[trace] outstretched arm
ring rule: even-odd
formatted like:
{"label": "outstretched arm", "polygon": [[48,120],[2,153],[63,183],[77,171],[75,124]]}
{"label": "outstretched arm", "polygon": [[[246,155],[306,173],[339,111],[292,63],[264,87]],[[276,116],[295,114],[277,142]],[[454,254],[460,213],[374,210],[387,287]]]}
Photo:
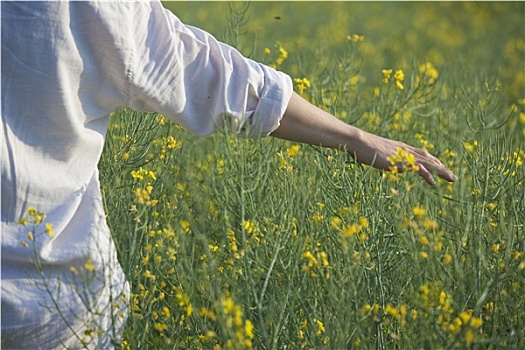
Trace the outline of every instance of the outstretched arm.
{"label": "outstretched arm", "polygon": [[279,127],[270,134],[275,137],[288,140],[331,148],[344,149],[356,157],[358,161],[379,169],[387,169],[392,165],[387,158],[393,156],[399,147],[415,157],[415,161],[419,168],[418,172],[428,184],[434,185],[433,173],[446,180],[452,182],[458,178],[436,158],[424,150],[413,147],[401,142],[392,140],[368,133],[356,127],[349,125],[303,99],[298,94],[293,93]]}

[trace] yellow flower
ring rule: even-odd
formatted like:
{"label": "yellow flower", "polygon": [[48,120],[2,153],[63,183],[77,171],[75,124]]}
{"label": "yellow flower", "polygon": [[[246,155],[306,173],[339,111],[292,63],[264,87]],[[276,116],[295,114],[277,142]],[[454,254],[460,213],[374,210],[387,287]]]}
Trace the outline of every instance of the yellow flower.
{"label": "yellow flower", "polygon": [[354,235],[359,232],[359,226],[355,224],[354,224],[347,226],[342,229],[341,234],[345,237],[349,237]]}
{"label": "yellow flower", "polygon": [[367,228],[369,224],[367,218],[365,217],[360,217],[359,220],[359,224],[360,224],[362,228]]}
{"label": "yellow flower", "polygon": [[471,329],[468,329],[465,334],[465,339],[468,345],[469,345],[473,342],[474,338],[474,335]]}
{"label": "yellow flower", "polygon": [[325,327],[322,321],[319,320],[314,318],[313,320],[316,324],[317,326],[317,330],[316,334],[319,335],[320,335],[325,332]]}
{"label": "yellow flower", "polygon": [[284,58],[287,58],[288,57],[288,53],[284,48],[280,47],[279,50],[279,55]]}
{"label": "yellow flower", "polygon": [[419,290],[421,294],[426,296],[427,295],[430,293],[430,286],[428,284],[424,284],[419,287]]}
{"label": "yellow flower", "polygon": [[393,169],[399,166],[404,170],[415,173],[419,170],[419,166],[416,164],[416,160],[414,154],[408,152],[404,149],[398,146],[394,155],[387,157],[387,160],[394,166],[389,168],[390,171],[394,171],[394,174],[397,174],[398,170],[397,169]]}
{"label": "yellow flower", "polygon": [[470,324],[472,328],[477,329],[481,327],[483,323],[482,319],[478,317],[472,317],[470,321]]}
{"label": "yellow flower", "polygon": [[235,306],[234,302],[233,301],[229,296],[224,302],[224,312],[225,314],[229,314],[233,313]]}
{"label": "yellow flower", "polygon": [[[167,139],[167,148],[169,149],[173,149],[180,145],[179,144],[176,139],[171,136],[168,136]],[[154,177],[154,174],[153,175]]]}
{"label": "yellow flower", "polygon": [[324,217],[323,215],[318,212],[316,212],[316,213],[312,218],[312,222],[314,223],[318,223],[322,221],[323,221]]}
{"label": "yellow flower", "polygon": [[453,158],[456,157],[456,153],[453,151],[447,148],[445,151],[445,156],[449,158]]}
{"label": "yellow flower", "polygon": [[165,125],[166,118],[165,117],[163,114],[158,114],[158,122],[160,126]]}
{"label": "yellow flower", "polygon": [[142,174],[140,171],[131,171],[131,174],[134,179],[138,179],[142,180],[143,179],[143,175]]}
{"label": "yellow flower", "polygon": [[156,275],[152,274],[150,270],[146,270],[143,274],[143,276],[150,279],[154,281],[155,279],[156,281]]}
{"label": "yellow flower", "polygon": [[353,34],[349,34],[347,35],[346,36],[346,40],[350,42],[361,42],[363,41],[365,37],[363,35]]}
{"label": "yellow flower", "polygon": [[142,258],[142,263],[143,265],[147,265],[149,261],[149,256],[146,256]]}
{"label": "yellow flower", "polygon": [[181,220],[180,223],[181,228],[183,229],[184,233],[191,233],[191,230],[189,221],[185,220]]}
{"label": "yellow flower", "polygon": [[84,266],[86,270],[90,271],[94,271],[94,269],[95,269],[91,259],[89,259],[85,262]]}
{"label": "yellow flower", "polygon": [[423,224],[423,226],[427,229],[436,229],[438,226],[437,222],[429,218],[426,218]]}
{"label": "yellow flower", "polygon": [[359,347],[361,344],[361,340],[358,336],[358,339],[357,337],[353,343],[354,347]]}
{"label": "yellow flower", "polygon": [[393,307],[389,304],[387,304],[384,310],[385,313],[393,317],[398,320],[399,320],[401,315],[400,316],[400,311],[396,308]]}
{"label": "yellow flower", "polygon": [[331,227],[335,229],[338,229],[342,223],[342,220],[338,217],[332,217],[331,222]]}
{"label": "yellow flower", "polygon": [[413,213],[415,217],[420,218],[424,216],[426,212],[426,211],[423,207],[419,206],[417,206],[412,209],[412,213]]}
{"label": "yellow flower", "polygon": [[250,320],[246,320],[245,323],[245,333],[248,338],[253,338],[254,336],[253,330],[254,328],[253,324]]}
{"label": "yellow flower", "polygon": [[383,76],[383,80],[382,80],[384,84],[388,84],[389,81],[392,73],[392,69],[383,69],[382,72]]}
{"label": "yellow flower", "polygon": [[394,77],[395,80],[398,81],[403,81],[404,79],[404,74],[402,70],[396,70]]}
{"label": "yellow flower", "polygon": [[169,308],[167,306],[163,306],[162,310],[161,314],[162,312],[163,317],[168,318],[169,318],[171,314]]}
{"label": "yellow flower", "polygon": [[166,330],[167,329],[167,325],[165,323],[161,323],[157,322],[156,324],[155,322],[154,329],[160,332],[162,332]]}
{"label": "yellow flower", "polygon": [[131,174],[134,179],[143,180],[147,177],[152,178],[150,179],[156,180],[156,176],[154,172],[153,171],[149,171],[141,167],[140,169],[135,171],[131,171]]}
{"label": "yellow flower", "polygon": [[478,188],[474,188],[474,190],[473,188],[471,192],[472,194],[472,195],[476,196],[480,196],[482,194],[482,190]]}
{"label": "yellow flower", "polygon": [[268,48],[266,48],[265,47],[264,52],[265,55],[269,55],[271,52],[272,51]]}
{"label": "yellow flower", "polygon": [[478,146],[478,142],[479,141],[475,140],[471,143],[467,141],[466,141],[463,143],[464,147],[469,153],[473,153],[474,149]]}
{"label": "yellow flower", "polygon": [[46,228],[45,232],[48,233],[48,234],[51,238],[54,237],[55,232],[54,232],[52,228],[52,224],[50,223],[46,223]]}
{"label": "yellow flower", "polygon": [[258,222],[253,220],[246,220],[245,222],[244,220],[243,226],[247,234],[255,234],[257,233],[259,229],[258,226]]}
{"label": "yellow flower", "polygon": [[323,251],[323,252],[320,253],[320,257],[322,262],[322,266],[329,266],[329,262],[327,258],[327,253]]}
{"label": "yellow flower", "polygon": [[211,310],[206,308],[207,307],[202,307],[199,313],[200,316],[203,317],[207,318],[213,321],[217,320],[215,319],[217,318],[215,313]]}
{"label": "yellow flower", "polygon": [[459,318],[461,319],[462,323],[463,324],[467,324],[471,318],[471,312],[467,311],[464,311],[459,314]]}
{"label": "yellow flower", "polygon": [[26,217],[23,218],[16,223],[20,225],[26,227],[28,222],[28,218]]}
{"label": "yellow flower", "polygon": [[425,75],[428,79],[429,84],[433,84],[438,77],[439,75],[437,70],[433,65],[432,63],[428,62],[424,63],[419,66],[419,71],[421,74],[425,74]]}
{"label": "yellow flower", "polygon": [[309,251],[307,251],[303,253],[302,257],[308,260],[308,265],[311,267],[318,266],[318,261],[316,257]]}
{"label": "yellow flower", "polygon": [[308,79],[306,78],[295,78],[294,81],[299,91],[299,94],[302,94],[305,90],[311,86],[311,85]]}
{"label": "yellow flower", "polygon": [[278,49],[279,54],[278,58],[276,60],[275,65],[281,65],[288,56],[288,52],[282,47],[280,43],[277,43],[276,45],[277,51]]}
{"label": "yellow flower", "polygon": [[364,316],[370,313],[372,309],[372,306],[370,304],[366,304],[360,309],[359,314],[363,316]]}
{"label": "yellow flower", "polygon": [[404,79],[404,74],[402,70],[397,70],[394,76],[395,81],[396,83],[396,87],[401,90],[405,89],[402,83]]}
{"label": "yellow flower", "polygon": [[293,145],[293,146],[287,149],[287,155],[292,157],[298,155],[300,147],[299,145]]}
{"label": "yellow flower", "polygon": [[40,224],[43,220],[43,216],[38,214],[36,215],[34,215],[34,223],[36,224]]}

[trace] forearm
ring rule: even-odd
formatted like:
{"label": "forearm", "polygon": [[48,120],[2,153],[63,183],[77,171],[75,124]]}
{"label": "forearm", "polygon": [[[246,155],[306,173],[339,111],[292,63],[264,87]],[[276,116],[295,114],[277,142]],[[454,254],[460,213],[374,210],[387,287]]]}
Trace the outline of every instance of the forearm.
{"label": "forearm", "polygon": [[[280,126],[270,135],[279,138],[314,145],[344,150],[356,157],[362,163],[384,169],[388,168],[391,164],[387,164],[383,158],[377,158],[377,153],[391,152],[383,148],[395,146],[391,144],[397,142],[379,137],[366,132],[354,126],[348,124],[338,119],[329,113],[315,106],[304,99],[297,94],[293,93],[285,113],[281,121]],[[395,153],[395,147],[391,154]],[[398,146],[402,145],[400,142]]]}
{"label": "forearm", "polygon": [[403,164],[391,164],[388,158],[395,154],[399,148],[412,155],[418,168],[418,174],[424,178],[431,186],[435,183],[431,173],[435,173],[440,177],[448,181],[456,181],[456,176],[449,170],[435,157],[424,150],[410,146],[402,142],[388,139],[363,131],[340,120],[330,114],[311,104],[297,94],[293,93],[279,127],[271,133],[271,136],[288,140],[326,147],[343,149],[355,156],[361,162],[382,169],[389,169],[392,165],[397,166],[399,171],[403,171]]}
{"label": "forearm", "polygon": [[285,113],[278,128],[270,134],[272,136],[283,139],[304,143],[326,147],[344,149],[352,153],[357,150],[359,141],[363,136],[363,131],[344,122],[336,118],[327,112],[311,104],[295,93],[293,93]]}

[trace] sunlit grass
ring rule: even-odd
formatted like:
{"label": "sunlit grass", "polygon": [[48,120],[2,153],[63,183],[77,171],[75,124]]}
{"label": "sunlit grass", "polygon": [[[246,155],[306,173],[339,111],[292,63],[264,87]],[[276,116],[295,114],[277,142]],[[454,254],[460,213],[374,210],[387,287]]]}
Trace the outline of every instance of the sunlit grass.
{"label": "sunlit grass", "polygon": [[342,119],[378,134],[421,146],[440,157],[460,178],[454,185],[439,181],[435,188],[427,186],[417,175],[384,173],[355,163],[346,153],[270,139],[240,140],[225,129],[207,138],[196,138],[162,116],[122,110],[113,115],[100,169],[108,220],[118,245],[120,259],[132,286],[124,346],[134,349],[161,348],[372,348],[525,347],[525,228],[524,158],[525,96],[523,78],[523,3],[279,3],[253,3],[247,10],[236,2],[233,13],[226,3],[173,3],[166,4],[185,20],[208,29],[255,58],[291,74],[301,95]]}

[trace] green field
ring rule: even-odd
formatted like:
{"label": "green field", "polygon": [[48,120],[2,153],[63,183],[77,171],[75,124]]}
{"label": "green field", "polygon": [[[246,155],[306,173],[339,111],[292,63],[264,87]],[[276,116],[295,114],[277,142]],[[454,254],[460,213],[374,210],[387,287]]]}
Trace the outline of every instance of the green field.
{"label": "green field", "polygon": [[314,104],[363,129],[425,148],[437,156],[460,177],[453,185],[440,180],[433,188],[415,175],[386,173],[355,163],[346,153],[267,138],[252,140],[237,138],[226,129],[204,138],[195,137],[160,115],[121,110],[112,117],[100,171],[108,220],[118,246],[119,257],[131,283],[130,310],[122,347],[132,349],[366,349],[525,348],[525,87],[525,2],[272,2],[236,3],[218,2],[166,2],[186,24],[199,26],[238,48],[245,55],[288,73],[296,81],[295,90]]}

